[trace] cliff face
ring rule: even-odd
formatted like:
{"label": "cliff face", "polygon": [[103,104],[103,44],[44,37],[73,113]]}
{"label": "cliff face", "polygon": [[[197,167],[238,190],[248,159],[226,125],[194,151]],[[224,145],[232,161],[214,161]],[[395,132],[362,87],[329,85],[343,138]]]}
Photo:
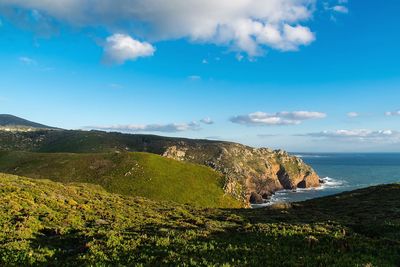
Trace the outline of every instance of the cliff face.
{"label": "cliff face", "polygon": [[316,187],[320,185],[318,176],[312,168],[304,163],[300,158],[290,155],[286,152],[281,150],[272,150],[264,148],[257,149],[238,144],[231,143],[195,144],[182,141],[175,145],[171,146],[167,148],[163,155],[176,160],[187,161],[196,163],[206,165],[222,173],[226,177],[224,187],[224,191],[247,203],[259,203],[268,198],[273,192],[283,189],[290,189]]}
{"label": "cliff face", "polygon": [[0,150],[15,150],[45,152],[61,152],[84,153],[126,151],[135,152],[147,152],[165,156],[177,160],[186,161],[208,166],[223,174],[225,178],[224,187],[225,192],[246,203],[256,203],[261,202],[277,190],[314,187],[319,186],[319,178],[312,168],[307,165],[300,159],[280,150],[275,151],[264,148],[257,149],[238,144],[219,141],[198,140],[145,135],[138,135],[92,131],[66,131],[59,130],[55,131],[15,132],[0,131]]}

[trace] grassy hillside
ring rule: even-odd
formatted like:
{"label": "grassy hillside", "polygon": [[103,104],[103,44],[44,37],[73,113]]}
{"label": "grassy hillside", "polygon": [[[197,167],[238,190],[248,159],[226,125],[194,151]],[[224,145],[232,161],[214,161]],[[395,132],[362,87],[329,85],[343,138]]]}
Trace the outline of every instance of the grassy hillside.
{"label": "grassy hillside", "polygon": [[189,203],[196,206],[207,207],[239,207],[243,204],[223,192],[223,179],[221,175],[209,168],[194,164],[172,160],[157,155],[145,153],[109,153],[79,154],[55,153],[7,152],[0,152],[0,171],[35,178],[46,178],[60,182],[81,182],[102,185],[107,191],[125,195],[146,197],[155,200],[167,200],[185,204]]}
{"label": "grassy hillside", "polygon": [[243,145],[229,142],[175,138],[150,135],[111,133],[96,131],[82,131],[61,130],[57,131],[13,132],[0,131],[0,150],[9,151],[24,151],[50,153],[101,153],[130,152],[145,152],[157,154],[177,160],[208,166],[224,175],[224,187],[225,192],[241,202],[261,202],[272,193],[281,189],[294,189],[298,187],[314,187],[319,186],[319,178],[312,168],[306,164],[300,159],[279,150],[263,149],[257,149]]}
{"label": "grassy hillside", "polygon": [[182,141],[193,144],[211,144],[225,143],[215,141],[165,137],[161,136],[137,134],[126,134],[114,132],[90,131],[68,130],[43,130],[32,132],[10,132],[0,131],[0,150],[18,150],[42,152],[62,152],[83,153],[106,152],[122,151],[141,152],[148,152],[158,154],[162,154],[168,146],[176,144]]}
{"label": "grassy hillside", "polygon": [[56,129],[52,127],[37,123],[24,119],[8,114],[0,114],[0,127],[2,126],[15,127],[15,126],[32,128],[45,129]]}
{"label": "grassy hillside", "polygon": [[175,266],[179,264],[186,266],[372,266],[400,266],[400,185],[378,186],[336,196],[295,204],[256,210],[236,209],[227,210],[200,209],[189,206],[147,200],[139,197],[129,197],[108,193],[98,186],[78,184],[68,186],[46,180],[31,179],[0,174],[0,265],[51,265],[55,266],[68,265],[104,265]]}

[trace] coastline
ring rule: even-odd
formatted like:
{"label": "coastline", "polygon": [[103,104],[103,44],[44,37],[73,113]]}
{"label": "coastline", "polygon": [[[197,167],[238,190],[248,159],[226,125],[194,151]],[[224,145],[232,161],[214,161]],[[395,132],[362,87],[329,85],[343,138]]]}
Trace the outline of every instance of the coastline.
{"label": "coastline", "polygon": [[[269,198],[265,200],[265,203],[259,204],[251,204],[251,208],[261,208],[273,205],[279,203],[288,203],[302,201],[312,199],[320,196],[313,196],[313,192],[321,191],[331,189],[337,189],[344,188],[348,183],[344,180],[335,179],[330,177],[321,178],[321,184],[319,187],[303,188],[298,188],[293,190],[287,189],[279,190],[273,193]],[[296,194],[301,199],[296,199]],[[312,194],[305,195],[307,192]],[[341,191],[331,193],[334,194]],[[325,196],[331,195],[330,193]]]}

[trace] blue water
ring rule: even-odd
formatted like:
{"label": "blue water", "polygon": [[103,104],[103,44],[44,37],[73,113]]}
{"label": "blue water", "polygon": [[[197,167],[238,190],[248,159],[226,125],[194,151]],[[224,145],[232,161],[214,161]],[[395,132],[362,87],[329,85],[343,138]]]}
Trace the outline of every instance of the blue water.
{"label": "blue water", "polygon": [[345,154],[321,153],[317,154],[311,153],[297,153],[296,155],[302,158],[307,164],[311,165],[318,174],[326,183],[319,188],[315,189],[300,189],[295,192],[289,191],[285,191],[277,192],[272,198],[270,203],[281,202],[287,202],[300,201],[335,194],[342,192],[379,184],[400,183],[400,153],[383,154]]}

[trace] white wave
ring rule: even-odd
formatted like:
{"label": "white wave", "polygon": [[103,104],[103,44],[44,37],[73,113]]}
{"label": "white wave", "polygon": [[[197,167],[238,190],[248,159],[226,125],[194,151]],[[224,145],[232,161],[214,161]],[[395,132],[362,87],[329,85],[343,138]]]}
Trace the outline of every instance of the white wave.
{"label": "white wave", "polygon": [[310,188],[299,188],[295,190],[286,190],[288,189],[278,191],[273,194],[269,200],[265,203],[259,204],[253,204],[252,207],[255,208],[259,208],[273,205],[273,204],[285,202],[290,202],[291,198],[290,195],[295,194],[302,194],[312,191],[316,191],[328,189],[333,189],[343,187],[347,185],[347,183],[345,180],[335,179],[330,177],[320,178],[323,182],[320,187]]}
{"label": "white wave", "polygon": [[344,180],[336,179],[330,177],[326,177],[321,179],[323,182],[320,187],[320,188],[324,189],[329,188],[336,188],[341,187],[346,185],[348,183]]}

